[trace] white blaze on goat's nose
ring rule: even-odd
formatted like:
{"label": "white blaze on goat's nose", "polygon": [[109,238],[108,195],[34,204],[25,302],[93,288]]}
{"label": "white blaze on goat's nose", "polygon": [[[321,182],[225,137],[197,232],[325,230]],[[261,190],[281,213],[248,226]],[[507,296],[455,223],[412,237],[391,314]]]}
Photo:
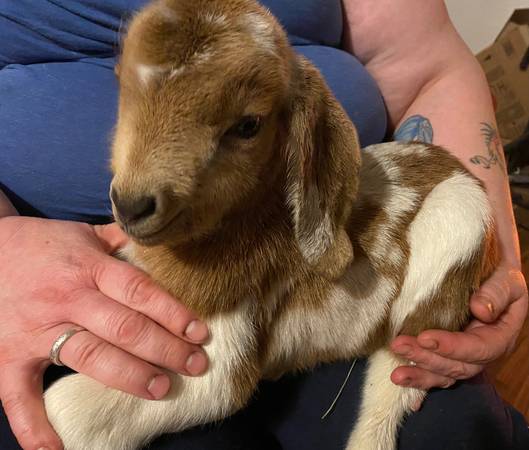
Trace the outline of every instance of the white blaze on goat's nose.
{"label": "white blaze on goat's nose", "polygon": [[134,140],[134,136],[131,129],[125,121],[124,123],[117,127],[114,144],[113,156],[113,165],[117,171],[123,171],[127,170],[128,164],[128,156],[133,144]]}

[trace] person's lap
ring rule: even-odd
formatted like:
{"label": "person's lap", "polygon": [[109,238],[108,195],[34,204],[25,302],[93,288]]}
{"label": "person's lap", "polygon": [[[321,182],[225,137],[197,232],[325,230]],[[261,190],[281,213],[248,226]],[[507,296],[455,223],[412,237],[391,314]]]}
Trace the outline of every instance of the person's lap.
{"label": "person's lap", "polygon": [[[328,409],[345,378],[350,366],[349,362],[322,366],[310,372],[294,375],[287,375],[277,382],[262,382],[255,398],[245,410],[221,422],[192,429],[181,433],[164,435],[150,445],[149,449],[158,450],[343,450],[359,407],[365,360],[357,363],[345,388],[332,411],[325,419],[321,418]],[[399,450],[499,450],[507,449],[520,450],[529,448],[529,431],[523,417],[513,408],[504,404],[490,383],[481,375],[471,380],[462,382],[447,390],[435,390],[430,393],[420,411],[408,417],[400,433]],[[0,450],[20,450],[6,420],[4,413],[0,409]],[[46,374],[46,385],[66,372],[53,367]]]}

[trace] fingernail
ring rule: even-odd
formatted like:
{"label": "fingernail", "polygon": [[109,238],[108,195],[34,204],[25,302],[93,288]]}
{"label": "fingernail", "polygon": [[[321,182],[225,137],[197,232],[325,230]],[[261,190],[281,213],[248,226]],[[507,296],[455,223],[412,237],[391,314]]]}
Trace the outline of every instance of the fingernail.
{"label": "fingernail", "polygon": [[421,340],[419,343],[423,348],[431,350],[436,350],[438,347],[439,346],[437,341],[430,339],[423,339],[425,340]]}
{"label": "fingernail", "polygon": [[47,447],[41,447],[37,450],[49,450],[49,448]]}
{"label": "fingernail", "polygon": [[193,320],[188,326],[185,331],[185,335],[190,339],[196,342],[200,342],[204,341],[208,338],[209,334],[207,326],[202,322],[197,320]]}
{"label": "fingernail", "polygon": [[196,352],[191,354],[187,360],[186,365],[186,369],[190,375],[198,375],[202,373],[206,370],[208,363],[207,359],[204,353],[200,352]]}
{"label": "fingernail", "polygon": [[480,300],[481,304],[485,306],[491,315],[492,316],[494,317],[495,315],[495,308],[493,303],[489,301],[482,299],[484,300]]}
{"label": "fingernail", "polygon": [[167,393],[170,387],[170,382],[169,378],[165,375],[158,375],[153,377],[149,383],[147,389],[153,397],[157,400],[163,398]]}
{"label": "fingernail", "polygon": [[397,354],[405,356],[412,353],[413,348],[409,345],[401,345],[396,348],[395,351]]}

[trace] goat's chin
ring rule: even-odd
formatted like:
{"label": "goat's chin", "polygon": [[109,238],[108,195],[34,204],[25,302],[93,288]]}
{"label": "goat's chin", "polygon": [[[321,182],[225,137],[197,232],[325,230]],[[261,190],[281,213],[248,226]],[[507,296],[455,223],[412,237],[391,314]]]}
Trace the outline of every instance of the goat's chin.
{"label": "goat's chin", "polygon": [[124,230],[135,243],[145,247],[163,246],[172,247],[176,247],[190,242],[203,237],[205,233],[201,226],[194,226],[189,221],[173,220],[160,229],[153,229],[150,231],[146,229],[134,229],[128,228]]}
{"label": "goat's chin", "polygon": [[177,233],[173,232],[165,232],[155,233],[151,235],[136,235],[132,233],[128,233],[129,237],[137,244],[144,247],[164,246],[173,247],[183,243],[189,240],[189,237],[182,232]]}
{"label": "goat's chin", "polygon": [[169,229],[162,232],[146,236],[136,236],[132,233],[128,233],[129,237],[137,244],[144,247],[166,246],[167,247],[177,247],[200,239],[205,234],[200,232],[196,233],[191,232],[188,230],[178,229]]}
{"label": "goat's chin", "polygon": [[165,222],[158,217],[155,221],[149,220],[146,224],[145,222],[138,224],[126,224],[117,219],[117,223],[122,229],[134,242],[143,246],[153,246],[165,244],[175,240],[179,234],[184,234],[182,231],[178,232],[182,225],[178,220],[178,215],[173,218]]}

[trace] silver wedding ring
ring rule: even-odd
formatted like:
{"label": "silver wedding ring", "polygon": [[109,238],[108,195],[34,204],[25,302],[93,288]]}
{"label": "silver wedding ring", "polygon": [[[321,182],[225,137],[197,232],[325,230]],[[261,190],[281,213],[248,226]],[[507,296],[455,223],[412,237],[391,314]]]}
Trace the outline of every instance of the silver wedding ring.
{"label": "silver wedding ring", "polygon": [[59,336],[54,342],[52,346],[49,354],[49,358],[54,365],[60,366],[64,366],[60,359],[60,352],[62,348],[69,338],[70,338],[75,334],[80,331],[85,331],[85,329],[81,327],[72,327]]}

